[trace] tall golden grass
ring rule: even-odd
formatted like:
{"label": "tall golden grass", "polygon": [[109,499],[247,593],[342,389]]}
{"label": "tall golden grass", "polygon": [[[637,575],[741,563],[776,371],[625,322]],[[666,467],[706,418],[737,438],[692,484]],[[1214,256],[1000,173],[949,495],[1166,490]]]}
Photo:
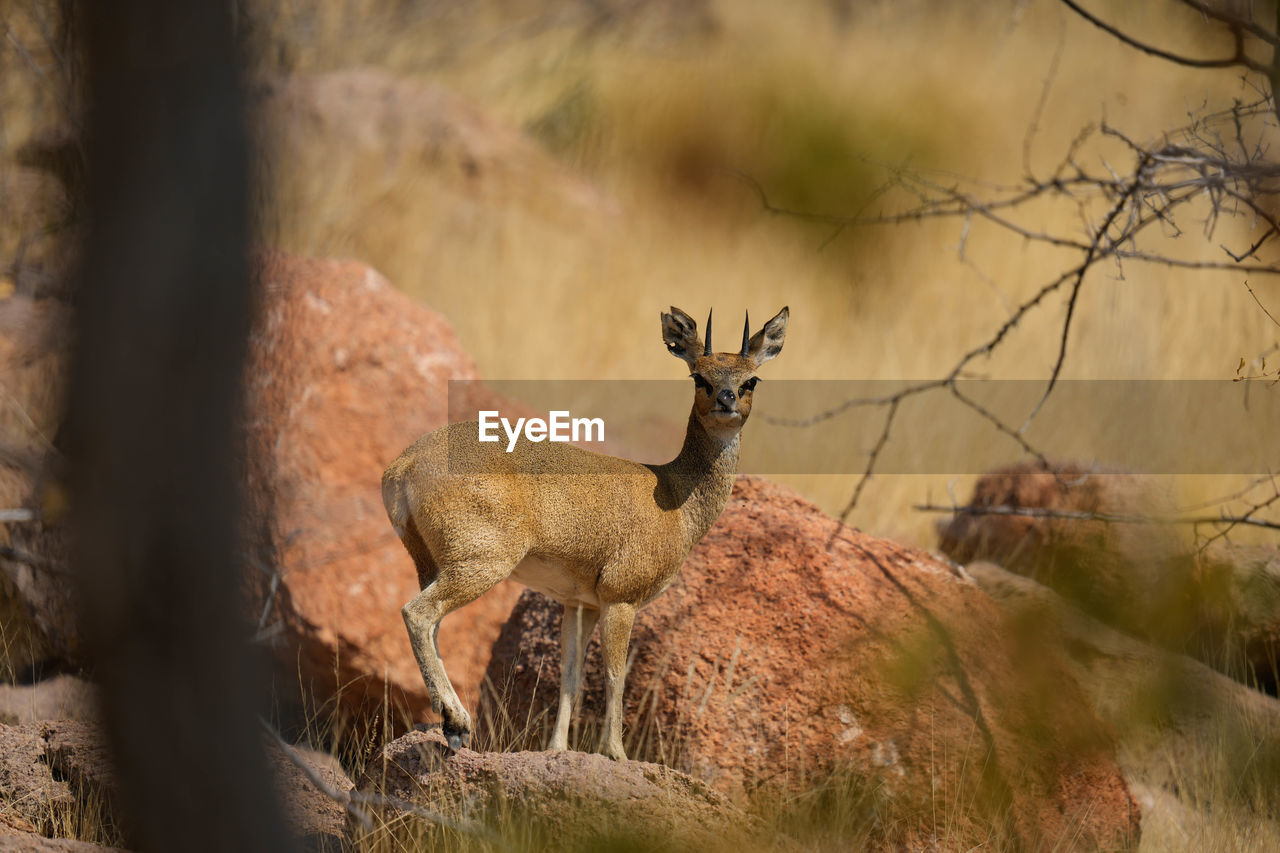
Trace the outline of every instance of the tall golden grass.
{"label": "tall golden grass", "polygon": [[[286,45],[262,63],[269,70],[322,70],[369,63],[411,79],[443,83],[539,140],[570,172],[598,189],[602,202],[566,224],[513,192],[464,215],[440,201],[438,167],[355,163],[341,151],[323,150],[280,164],[272,178],[282,200],[267,215],[272,238],[301,253],[359,257],[450,318],[485,375],[494,378],[655,378],[681,375],[657,344],[654,310],[675,303],[695,313],[716,305],[726,317],[745,307],[760,319],[789,303],[793,318],[785,356],[769,366],[769,378],[921,379],[944,375],[963,352],[987,339],[1016,304],[1064,269],[1069,256],[983,224],[958,221],[843,231],[768,214],[733,170],[753,176],[779,204],[835,215],[861,213],[891,166],[936,169],[988,182],[1014,183],[1023,177],[1025,145],[1033,171],[1047,174],[1084,126],[1105,119],[1136,139],[1153,140],[1198,110],[1253,94],[1235,72],[1182,69],[1130,50],[1053,3],[859,4],[843,23],[828,4],[721,3],[711,8],[716,27],[678,26],[666,6],[596,32],[583,26],[570,2],[540,16],[519,4],[483,4],[472,12],[394,14],[376,0],[356,0],[315,10],[282,3],[263,22],[264,40]],[[1081,296],[1064,376],[1076,378],[1229,379],[1241,355],[1250,358],[1274,345],[1278,332],[1243,287],[1242,276],[1130,264],[1095,268]],[[901,474],[871,481],[850,521],[865,529],[932,546],[931,522],[909,508],[927,498],[965,497],[969,477]],[[1056,355],[1064,300],[1053,297],[975,370],[993,378],[1045,378]],[[1174,4],[1112,4],[1105,11],[1146,38],[1209,55],[1222,48]],[[1154,235],[1146,248],[1198,259],[1225,259],[1219,243],[1242,248],[1256,237],[1243,221],[1226,221],[1209,241],[1198,231],[1204,207],[1184,213],[1183,236]],[[855,476],[779,476],[834,513],[845,505]],[[1238,477],[1181,477],[1170,483],[1187,504],[1234,491]],[[1030,224],[1084,237],[1075,206],[1065,201],[1031,210]],[[1126,162],[1117,142],[1095,139],[1077,155],[1083,163]],[[1262,301],[1280,306],[1280,284],[1262,278],[1251,282]],[[863,409],[845,417],[880,420],[882,413]],[[767,383],[756,408],[770,413]]]}

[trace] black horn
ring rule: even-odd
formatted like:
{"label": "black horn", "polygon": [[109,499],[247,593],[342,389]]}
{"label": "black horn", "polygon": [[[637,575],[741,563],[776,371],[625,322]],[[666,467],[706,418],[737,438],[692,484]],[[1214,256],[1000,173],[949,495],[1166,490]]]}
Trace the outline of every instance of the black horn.
{"label": "black horn", "polygon": [[741,357],[746,357],[748,353],[748,349],[750,333],[749,311],[748,311],[745,318],[742,341],[740,353]]}
{"label": "black horn", "polygon": [[712,313],[713,309],[709,309],[708,317],[706,325],[706,329],[704,349],[704,355],[708,356],[712,354],[712,341],[711,337],[712,329]]}

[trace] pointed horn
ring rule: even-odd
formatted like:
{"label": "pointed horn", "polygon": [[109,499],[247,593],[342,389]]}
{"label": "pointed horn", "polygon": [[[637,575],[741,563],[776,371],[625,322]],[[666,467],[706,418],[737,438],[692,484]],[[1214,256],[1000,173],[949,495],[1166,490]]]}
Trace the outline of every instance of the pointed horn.
{"label": "pointed horn", "polygon": [[748,353],[750,333],[749,311],[747,311],[745,320],[740,355],[745,358]]}
{"label": "pointed horn", "polygon": [[709,309],[708,320],[707,318],[704,350],[703,354],[708,356],[712,354],[712,341],[711,337],[712,327],[712,313],[713,309]]}

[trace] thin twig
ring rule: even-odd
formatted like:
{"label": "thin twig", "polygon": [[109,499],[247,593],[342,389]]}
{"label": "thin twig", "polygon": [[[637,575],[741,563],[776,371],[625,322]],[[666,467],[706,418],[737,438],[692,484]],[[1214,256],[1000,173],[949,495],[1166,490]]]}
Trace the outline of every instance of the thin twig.
{"label": "thin twig", "polygon": [[1206,69],[1240,66],[1256,72],[1269,73],[1272,67],[1256,61],[1246,55],[1238,31],[1236,49],[1232,56],[1219,59],[1198,59],[1184,56],[1163,50],[1138,40],[1090,13],[1072,0],[1059,0],[1085,20],[1124,43],[1152,56],[1183,66]]}
{"label": "thin twig", "polygon": [[1227,10],[1198,0],[1180,0],[1178,1],[1207,17],[1221,22],[1233,27],[1238,27],[1253,36],[1272,45],[1280,45],[1280,38],[1274,33],[1250,20],[1231,13]]}
{"label": "thin twig", "polygon": [[1248,516],[1166,516],[1116,513],[1086,512],[1030,507],[1018,507],[1003,505],[982,506],[974,505],[955,506],[927,503],[912,506],[916,511],[975,516],[1005,516],[1113,523],[1162,525],[1175,524],[1198,525],[1212,524],[1245,525],[1280,531],[1280,523]]}
{"label": "thin twig", "polygon": [[1059,32],[1059,37],[1046,74],[1042,84],[1040,94],[1024,136],[1022,149],[1023,169],[1026,175],[1030,178],[1033,173],[1031,165],[1031,150],[1034,139],[1039,130],[1039,126],[1053,83],[1056,79],[1060,62],[1064,51],[1066,37],[1065,28]]}
{"label": "thin twig", "polygon": [[1049,398],[1060,376],[1066,357],[1070,330],[1079,295],[1089,268],[1098,256],[1098,247],[1107,237],[1110,227],[1122,210],[1127,206],[1140,184],[1139,179],[1145,170],[1147,164],[1145,160],[1138,165],[1135,179],[1128,189],[1112,207],[1099,228],[1074,279],[1065,312],[1060,339],[1059,352],[1055,362],[1045,391],[1019,430],[1020,434],[1025,432]]}
{"label": "thin twig", "polygon": [[1246,279],[1244,285],[1259,307],[1275,325],[1280,326],[1280,321],[1277,321],[1276,319],[1260,300]]}
{"label": "thin twig", "polygon": [[312,766],[301,757],[266,720],[259,718],[260,725],[274,740],[284,755],[308,780],[315,788],[327,797],[340,805],[359,822],[367,830],[373,829],[373,822],[365,810],[360,808],[353,803],[349,793],[341,791],[327,783]]}
{"label": "thin twig", "polygon": [[23,564],[38,570],[61,576],[72,577],[72,571],[46,558],[36,555],[17,547],[10,545],[0,545],[0,559]]}
{"label": "thin twig", "polygon": [[28,508],[13,508],[9,509],[0,509],[0,523],[26,522],[35,520],[39,515],[36,510]]}
{"label": "thin twig", "polygon": [[835,539],[843,528],[846,520],[856,506],[864,488],[873,476],[875,463],[887,442],[902,398],[898,397],[890,403],[881,433],[869,456],[866,468],[856,487],[852,496],[840,515],[827,544],[828,549],[833,544]]}
{"label": "thin twig", "polygon": [[[1045,466],[1049,460],[1025,439],[1024,433],[1051,394],[1063,372],[1079,297],[1091,267],[1112,260],[1121,279],[1125,261],[1197,270],[1241,272],[1252,275],[1280,275],[1280,266],[1262,261],[1257,254],[1272,234],[1280,234],[1272,197],[1280,194],[1280,165],[1266,160],[1264,137],[1272,120],[1269,95],[1261,93],[1258,100],[1211,113],[1199,107],[1186,126],[1169,132],[1155,144],[1144,144],[1105,122],[1099,125],[1102,135],[1119,140],[1133,153],[1133,165],[1125,175],[1104,162],[1107,172],[1095,174],[1077,164],[1079,148],[1095,129],[1090,126],[1075,137],[1051,179],[1037,180],[1030,176],[1018,187],[975,181],[940,172],[912,172],[900,167],[887,167],[890,186],[910,200],[909,208],[848,217],[793,211],[773,203],[764,188],[750,176],[734,173],[752,188],[766,212],[834,226],[881,226],[937,219],[958,219],[961,230],[959,256],[966,263],[972,221],[979,217],[1022,239],[1080,254],[1078,258],[1012,308],[986,340],[963,354],[942,377],[909,384],[884,396],[847,399],[811,416],[765,417],[775,425],[802,428],[864,408],[896,407],[908,397],[944,387]],[[978,358],[991,357],[1028,315],[1068,287],[1056,352],[1045,390],[1019,430],[959,392],[958,383]],[[1174,238],[1184,234],[1177,221],[1179,209],[1202,198],[1209,207],[1202,233],[1210,240],[1221,217],[1251,215],[1268,226],[1266,235],[1235,260],[1258,259],[1252,264],[1178,258],[1144,249],[1137,241],[1156,223]],[[1038,200],[1065,196],[1080,209],[1088,239],[1025,225],[1020,220],[1025,207]],[[840,519],[846,519],[864,492],[895,418],[889,418]],[[1095,221],[1090,215],[1091,206],[1105,200],[1105,213]]]}

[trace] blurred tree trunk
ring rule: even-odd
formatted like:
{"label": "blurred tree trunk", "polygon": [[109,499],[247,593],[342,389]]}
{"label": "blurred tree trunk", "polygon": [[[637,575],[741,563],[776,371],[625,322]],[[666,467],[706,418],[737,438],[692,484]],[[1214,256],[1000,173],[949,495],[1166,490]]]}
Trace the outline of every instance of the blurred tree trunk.
{"label": "blurred tree trunk", "polygon": [[130,844],[144,850],[281,850],[291,844],[279,820],[258,726],[261,688],[237,614],[236,551],[239,474],[235,438],[250,309],[248,153],[231,4],[225,0],[79,2],[73,25],[84,53],[89,230],[76,292],[76,347],[69,393],[67,434],[73,504],[74,552],[87,652],[103,685],[103,715],[117,764]]}

